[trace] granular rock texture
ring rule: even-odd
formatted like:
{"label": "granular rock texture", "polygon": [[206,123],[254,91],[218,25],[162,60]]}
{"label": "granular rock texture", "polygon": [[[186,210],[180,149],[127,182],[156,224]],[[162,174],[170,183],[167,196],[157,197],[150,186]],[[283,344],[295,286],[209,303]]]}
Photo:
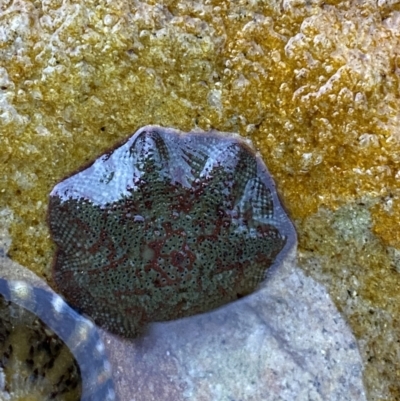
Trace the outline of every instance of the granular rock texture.
{"label": "granular rock texture", "polygon": [[292,244],[295,237],[294,229],[278,200],[273,183],[264,164],[247,142],[237,135],[214,132],[196,132],[186,133],[155,126],[149,126],[141,129],[121,146],[101,156],[88,168],[60,182],[51,192],[49,208],[49,223],[52,236],[58,247],[53,268],[53,277],[58,289],[71,304],[91,317],[102,326],[114,332],[128,337],[135,336],[142,330],[147,322],[170,320],[210,310],[251,293],[264,278],[266,270],[273,264],[279,253]]}

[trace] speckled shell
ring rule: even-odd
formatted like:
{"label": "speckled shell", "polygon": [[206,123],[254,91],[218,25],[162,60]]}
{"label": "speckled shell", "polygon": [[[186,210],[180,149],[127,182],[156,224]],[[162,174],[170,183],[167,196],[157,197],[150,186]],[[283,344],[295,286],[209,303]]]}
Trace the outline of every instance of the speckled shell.
{"label": "speckled shell", "polygon": [[[43,399],[52,399],[59,400],[81,382],[81,401],[117,401],[112,380],[111,370],[103,344],[93,323],[78,314],[66,304],[62,298],[43,289],[34,287],[22,281],[9,281],[0,277],[0,368],[8,371],[8,377],[3,389],[0,381],[0,399],[4,399],[2,391],[17,392],[13,396],[31,397],[30,388],[42,393]],[[27,344],[13,343],[15,330],[23,331],[27,340]],[[65,345],[76,360],[70,363],[62,349]],[[7,380],[13,380],[14,385],[8,384]],[[13,369],[18,371],[12,373]]]}
{"label": "speckled shell", "polygon": [[186,133],[155,126],[148,126],[141,129],[123,144],[101,156],[85,169],[60,182],[51,192],[48,217],[52,238],[58,246],[53,269],[53,277],[58,289],[71,305],[93,318],[95,322],[115,333],[128,337],[135,337],[148,322],[174,319],[210,310],[252,292],[263,279],[266,271],[295,235],[293,227],[278,200],[273,183],[264,164],[248,142],[237,135],[212,132],[194,132]]}

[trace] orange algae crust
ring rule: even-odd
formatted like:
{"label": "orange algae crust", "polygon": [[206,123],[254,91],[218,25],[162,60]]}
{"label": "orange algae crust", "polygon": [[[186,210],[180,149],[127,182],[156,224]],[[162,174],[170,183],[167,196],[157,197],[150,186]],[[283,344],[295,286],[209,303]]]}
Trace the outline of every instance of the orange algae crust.
{"label": "orange algae crust", "polygon": [[397,192],[395,195],[391,194],[383,199],[380,203],[376,204],[372,209],[372,214],[374,221],[373,232],[382,239],[383,242],[387,245],[400,250],[400,227],[399,223],[400,209],[400,200],[399,195]]}
{"label": "orange algae crust", "polygon": [[[400,6],[389,2],[363,1],[332,1],[236,2],[215,0],[206,2],[154,1],[141,2],[65,1],[50,0],[45,2],[3,2],[0,9],[0,22],[5,31],[0,48],[0,209],[9,208],[13,213],[11,257],[42,275],[48,275],[53,248],[45,221],[49,192],[56,182],[146,124],[172,126],[187,131],[195,127],[235,132],[251,138],[260,151],[277,184],[286,206],[297,225],[301,250],[306,250],[316,217],[321,225],[320,209],[338,211],[344,205],[363,200],[365,211],[371,211],[369,231],[373,230],[377,246],[373,258],[366,261],[363,248],[356,248],[358,263],[370,272],[366,278],[361,269],[354,273],[365,289],[362,302],[358,297],[352,304],[358,313],[346,314],[355,332],[372,346],[375,340],[372,323],[361,324],[364,299],[381,307],[379,322],[394,334],[397,322],[385,319],[390,310],[399,319],[400,311],[391,307],[400,303],[396,265],[398,241],[399,148]],[[386,363],[374,365],[376,358],[366,359],[366,384],[373,398],[400,398],[400,386],[391,371],[395,358],[386,347]],[[346,313],[347,300],[337,296],[348,285],[339,280],[342,272],[330,266],[328,272],[310,269],[315,278],[332,282],[330,292],[337,305]],[[322,260],[328,252],[350,252],[338,243],[337,232],[330,230],[316,253]],[[392,209],[384,205],[389,196],[395,196]],[[382,285],[390,296],[384,301]]]}

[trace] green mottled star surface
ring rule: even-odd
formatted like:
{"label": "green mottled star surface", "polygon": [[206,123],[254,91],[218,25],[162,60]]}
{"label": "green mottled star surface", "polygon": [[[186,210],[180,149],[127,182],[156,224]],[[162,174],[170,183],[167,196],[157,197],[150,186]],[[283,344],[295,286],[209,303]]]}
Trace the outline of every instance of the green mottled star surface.
{"label": "green mottled star surface", "polygon": [[93,318],[95,322],[115,333],[128,337],[137,336],[149,322],[170,320],[210,310],[253,292],[263,279],[266,271],[294,238],[294,230],[278,200],[273,183],[264,164],[247,141],[235,134],[224,134],[213,131],[184,133],[155,126],[148,126],[141,129],[123,144],[101,156],[85,169],[60,182],[51,192],[48,218],[52,237],[57,246],[53,269],[53,277],[59,291],[71,305]]}

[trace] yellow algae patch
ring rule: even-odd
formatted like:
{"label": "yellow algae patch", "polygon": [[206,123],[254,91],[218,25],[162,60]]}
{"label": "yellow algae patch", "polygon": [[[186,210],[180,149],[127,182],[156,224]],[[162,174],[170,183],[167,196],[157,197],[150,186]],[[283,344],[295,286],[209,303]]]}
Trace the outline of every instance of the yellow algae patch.
{"label": "yellow algae patch", "polygon": [[[396,51],[400,50],[399,36],[394,27],[398,17],[382,21],[380,14],[372,12],[371,5],[363,9],[326,6],[317,14],[304,19],[298,33],[290,38],[284,47],[285,65],[290,65],[290,71],[271,99],[272,120],[269,114],[254,135],[264,152],[271,170],[275,173],[284,193],[287,204],[295,217],[305,217],[322,205],[334,208],[346,201],[364,197],[386,195],[395,184],[394,178],[399,168],[399,138],[398,134],[399,114],[398,86],[400,81]],[[357,13],[363,15],[363,19],[357,18]]]}
{"label": "yellow algae patch", "polygon": [[374,206],[372,210],[372,215],[374,219],[374,224],[373,229],[374,233],[382,239],[386,245],[388,245],[400,249],[400,227],[399,223],[400,219],[400,200],[397,194],[394,198],[393,195],[387,197],[380,203]]}

